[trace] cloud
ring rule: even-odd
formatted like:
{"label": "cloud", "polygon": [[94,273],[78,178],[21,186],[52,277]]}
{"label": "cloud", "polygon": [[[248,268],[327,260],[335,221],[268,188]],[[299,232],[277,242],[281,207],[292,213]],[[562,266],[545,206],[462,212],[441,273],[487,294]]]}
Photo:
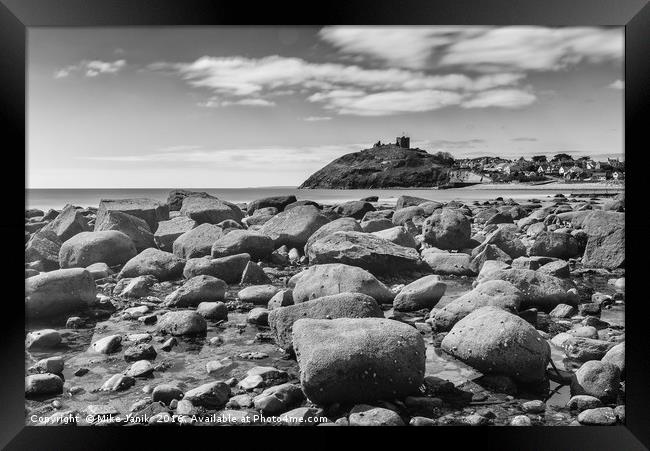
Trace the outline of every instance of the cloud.
{"label": "cloud", "polygon": [[73,73],[77,72],[82,73],[87,77],[95,77],[101,74],[114,74],[118,72],[126,66],[126,61],[122,59],[112,62],[108,62],[97,60],[84,60],[75,65],[71,65],[56,71],[53,77],[58,79],[67,77]]}
{"label": "cloud", "polygon": [[516,138],[512,138],[511,141],[516,142],[535,142],[539,140],[537,138],[527,137],[518,137]]}
{"label": "cloud", "polygon": [[332,119],[332,117],[328,116],[311,116],[303,118],[304,121],[312,122],[321,121],[328,121]]}
{"label": "cloud", "polygon": [[259,98],[245,98],[232,101],[228,100],[219,100],[217,97],[213,97],[204,102],[200,102],[199,106],[214,108],[222,107],[235,106],[250,106],[265,107],[276,106],[275,102]]}
{"label": "cloud", "polygon": [[474,97],[476,93],[495,88],[515,88],[525,76],[521,73],[509,72],[480,75],[473,78],[463,74],[442,74],[434,75],[419,71],[392,68],[382,69],[371,69],[335,63],[311,63],[299,58],[292,58],[275,55],[257,59],[241,57],[216,57],[204,56],[190,63],[174,63],[160,62],[149,65],[150,70],[167,72],[179,76],[191,86],[209,90],[214,94],[207,101],[201,102],[202,106],[219,107],[235,105],[274,106],[275,102],[269,99],[295,91],[306,96],[308,101],[321,103],[325,109],[341,114],[368,116],[378,116],[403,113],[428,111],[459,104]]}
{"label": "cloud", "polygon": [[531,26],[486,27],[482,26],[445,27],[373,27],[339,26],[322,28],[318,36],[345,54],[364,55],[374,60],[379,60],[394,66],[415,69],[456,66],[476,71],[556,71],[584,61],[598,63],[622,60],[624,47],[622,27],[559,27],[555,28]]}
{"label": "cloud", "polygon": [[514,108],[519,108],[531,104],[536,100],[536,96],[533,94],[525,91],[513,89],[495,89],[478,93],[476,96],[462,103],[463,108],[484,108],[491,107]]}
{"label": "cloud", "polygon": [[625,86],[625,85],[624,81],[623,81],[619,79],[616,80],[607,86],[607,87],[612,89],[623,90]]}

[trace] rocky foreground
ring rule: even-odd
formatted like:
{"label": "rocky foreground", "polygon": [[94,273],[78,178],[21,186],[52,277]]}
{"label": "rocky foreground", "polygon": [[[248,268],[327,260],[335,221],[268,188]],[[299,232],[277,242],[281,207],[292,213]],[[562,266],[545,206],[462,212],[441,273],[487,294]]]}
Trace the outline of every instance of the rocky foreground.
{"label": "rocky foreground", "polygon": [[32,425],[217,425],[221,424],[348,425],[612,425],[624,422],[624,198],[605,199],[550,196],[521,203],[498,198],[490,202],[463,204],[401,196],[395,206],[381,205],[375,197],[328,207],[292,196],[261,199],[238,205],[202,193],[179,190],[170,193],[167,204],[148,199],[102,200],[98,208],[67,206],[62,211],[25,211],[26,423]]}

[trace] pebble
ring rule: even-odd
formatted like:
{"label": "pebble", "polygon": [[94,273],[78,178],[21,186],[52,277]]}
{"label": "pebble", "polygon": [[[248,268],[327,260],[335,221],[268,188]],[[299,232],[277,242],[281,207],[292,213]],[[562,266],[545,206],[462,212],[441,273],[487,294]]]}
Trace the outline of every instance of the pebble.
{"label": "pebble", "polygon": [[531,426],[532,424],[531,420],[528,416],[524,415],[519,415],[514,417],[513,417],[510,423],[511,426]]}
{"label": "pebble", "polygon": [[611,407],[599,407],[601,408],[588,409],[583,411],[578,415],[577,420],[580,424],[591,425],[612,425],[616,423],[617,417],[614,411]]}
{"label": "pebble", "polygon": [[522,408],[524,412],[531,413],[541,413],[545,411],[546,410],[546,406],[544,402],[540,400],[534,400],[530,401],[527,401],[522,404]]}

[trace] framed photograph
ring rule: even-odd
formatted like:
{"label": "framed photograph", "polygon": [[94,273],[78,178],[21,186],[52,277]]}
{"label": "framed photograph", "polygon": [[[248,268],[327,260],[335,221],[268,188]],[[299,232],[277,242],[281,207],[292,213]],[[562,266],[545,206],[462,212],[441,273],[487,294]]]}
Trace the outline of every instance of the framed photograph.
{"label": "framed photograph", "polygon": [[[234,439],[292,434],[283,426],[311,426],[365,433],[354,426],[407,427],[437,427],[436,436],[489,438],[497,449],[646,449],[650,444],[647,421],[649,361],[645,344],[641,263],[629,263],[629,256],[644,255],[646,219],[625,206],[641,203],[648,102],[650,8],[645,1],[354,2],[306,7],[289,3],[258,6],[205,1],[155,2],[0,0],[0,106],[14,153],[24,148],[24,205],[18,196],[10,217],[25,211],[23,249],[18,248],[18,226],[8,230],[17,256],[8,260],[9,283],[24,294],[24,308],[5,318],[7,325],[0,444],[8,449],[87,449],[90,435],[103,447],[134,431],[148,441],[225,426]],[[24,253],[24,285],[17,260]],[[253,427],[256,435],[242,435],[242,427]]]}

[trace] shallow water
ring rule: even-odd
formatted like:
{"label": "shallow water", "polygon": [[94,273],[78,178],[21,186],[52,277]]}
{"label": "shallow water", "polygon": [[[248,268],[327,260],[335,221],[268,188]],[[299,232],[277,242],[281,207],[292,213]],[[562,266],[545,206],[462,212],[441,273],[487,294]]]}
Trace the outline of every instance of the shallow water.
{"label": "shallow water", "polygon": [[[573,193],[582,194],[607,191],[598,187],[591,189],[509,189],[505,186],[501,189],[461,188],[438,190],[425,188],[419,189],[371,189],[349,190],[316,189],[300,190],[293,187],[227,188],[191,189],[195,191],[204,191],[219,198],[237,203],[250,201],[264,197],[294,195],[300,200],[311,200],[326,204],[359,199],[371,196],[379,196],[379,202],[394,205],[399,196],[407,195],[445,202],[453,200],[468,201],[493,199],[498,196],[521,200],[532,198],[547,199],[558,193],[569,195]],[[113,199],[139,197],[145,197],[165,202],[169,193],[173,188],[152,189],[25,189],[26,208],[52,209],[61,209],[68,203],[84,207],[92,206],[97,207],[102,199]],[[614,194],[621,190],[609,190]]]}

